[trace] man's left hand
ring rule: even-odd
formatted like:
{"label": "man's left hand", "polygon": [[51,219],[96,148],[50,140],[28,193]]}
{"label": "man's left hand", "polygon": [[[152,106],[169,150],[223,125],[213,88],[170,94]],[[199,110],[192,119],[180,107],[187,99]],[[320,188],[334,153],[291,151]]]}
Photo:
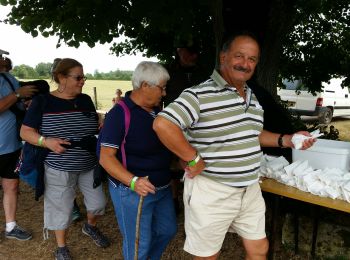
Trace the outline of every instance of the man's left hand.
{"label": "man's left hand", "polygon": [[[311,147],[317,140],[316,138],[309,138],[305,140],[304,140],[302,144],[301,150],[305,150]],[[286,147],[294,148],[294,145],[291,140],[292,140],[293,135],[285,135],[285,139],[286,138],[284,142]],[[303,136],[311,137],[311,134],[307,131],[299,131],[294,134],[296,134],[305,135]]]}

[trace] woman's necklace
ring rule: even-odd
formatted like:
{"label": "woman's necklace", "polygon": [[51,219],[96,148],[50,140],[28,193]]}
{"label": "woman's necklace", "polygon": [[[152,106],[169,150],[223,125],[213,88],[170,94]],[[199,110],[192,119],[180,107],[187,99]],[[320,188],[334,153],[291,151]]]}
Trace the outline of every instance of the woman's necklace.
{"label": "woman's necklace", "polygon": [[56,94],[56,96],[66,101],[75,109],[79,108],[78,107],[77,100],[76,98],[70,99],[68,99],[62,96],[61,92],[58,91],[56,93],[58,92],[58,94]]}
{"label": "woman's necklace", "polygon": [[65,99],[67,102],[71,104],[74,108],[75,109],[77,109],[78,108],[77,101],[76,99],[71,100],[69,99]]}

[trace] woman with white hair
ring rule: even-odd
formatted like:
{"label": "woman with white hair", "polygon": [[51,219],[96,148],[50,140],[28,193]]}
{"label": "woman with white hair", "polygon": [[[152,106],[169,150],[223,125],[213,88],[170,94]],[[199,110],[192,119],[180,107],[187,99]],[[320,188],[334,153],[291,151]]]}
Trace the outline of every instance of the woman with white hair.
{"label": "woman with white hair", "polygon": [[[123,255],[126,260],[134,259],[135,254],[138,254],[138,259],[159,259],[170,241],[175,236],[177,229],[176,218],[170,185],[171,177],[170,170],[171,154],[158,138],[152,127],[153,121],[160,110],[160,105],[162,98],[166,93],[166,84],[169,79],[169,75],[165,68],[158,63],[145,61],[137,66],[133,74],[132,81],[133,88],[132,92],[127,92],[123,101],[130,112],[130,124],[128,130],[125,126],[125,113],[120,103],[112,108],[108,114],[103,128],[100,134],[100,163],[109,174],[109,190],[114,206],[117,219],[123,238]],[[139,203],[142,207],[142,213],[140,217],[138,235],[136,235],[136,226]],[[125,157],[123,158],[121,145],[125,137]],[[126,168],[121,162],[126,158]]]}

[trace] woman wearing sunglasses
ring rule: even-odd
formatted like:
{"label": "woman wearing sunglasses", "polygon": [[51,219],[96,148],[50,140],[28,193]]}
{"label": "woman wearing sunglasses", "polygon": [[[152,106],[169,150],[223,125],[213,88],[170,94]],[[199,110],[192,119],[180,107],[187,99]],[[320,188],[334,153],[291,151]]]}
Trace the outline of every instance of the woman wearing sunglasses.
{"label": "woman wearing sunglasses", "polygon": [[97,217],[104,214],[106,201],[101,185],[93,189],[93,174],[97,164],[97,159],[95,154],[96,140],[95,135],[98,131],[98,117],[91,98],[81,92],[86,79],[83,71],[83,67],[77,60],[66,58],[59,61],[52,71],[52,78],[58,85],[57,89],[44,96],[45,105],[41,104],[43,98],[35,98],[28,110],[21,129],[21,137],[31,144],[47,148],[48,153],[44,161],[45,168],[44,175],[45,190],[44,195],[44,230],[54,230],[58,247],[55,253],[55,259],[71,259],[70,253],[66,245],[66,231],[72,220],[73,203],[76,196],[75,189],[77,185],[84,196],[84,201],[87,211],[87,223],[83,224],[82,232],[91,237],[98,247],[106,247],[110,244],[108,240],[96,227]]}

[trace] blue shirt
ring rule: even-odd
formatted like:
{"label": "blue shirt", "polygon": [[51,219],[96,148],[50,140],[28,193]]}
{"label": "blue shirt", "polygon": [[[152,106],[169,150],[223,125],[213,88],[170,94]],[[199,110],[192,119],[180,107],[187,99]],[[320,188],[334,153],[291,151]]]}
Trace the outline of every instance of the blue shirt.
{"label": "blue shirt", "polygon": [[[8,109],[5,111],[0,113],[0,155],[5,154],[11,153],[21,148],[21,143],[18,139],[17,135],[16,122],[16,116]],[[1,99],[11,94],[13,91],[11,87],[4,77],[0,75],[0,99]],[[12,83],[15,89],[19,88],[19,82],[9,73],[4,73]]]}
{"label": "blue shirt", "polygon": [[[154,112],[150,113],[134,103],[130,98],[130,91],[125,96],[124,100],[130,111],[130,125],[128,133],[126,137],[125,150],[126,154],[127,168],[133,174],[140,177],[148,176],[151,183],[157,187],[160,187],[170,183],[171,178],[170,167],[171,157],[171,153],[160,141],[158,137],[152,128],[155,115],[159,112],[159,108],[154,108]],[[120,105],[115,105],[106,116],[103,128],[100,133],[100,142],[101,146],[110,147],[118,149],[117,156],[118,160],[122,163],[120,148],[122,142],[125,134],[124,112]],[[116,184],[119,182],[110,176],[110,180]]]}

